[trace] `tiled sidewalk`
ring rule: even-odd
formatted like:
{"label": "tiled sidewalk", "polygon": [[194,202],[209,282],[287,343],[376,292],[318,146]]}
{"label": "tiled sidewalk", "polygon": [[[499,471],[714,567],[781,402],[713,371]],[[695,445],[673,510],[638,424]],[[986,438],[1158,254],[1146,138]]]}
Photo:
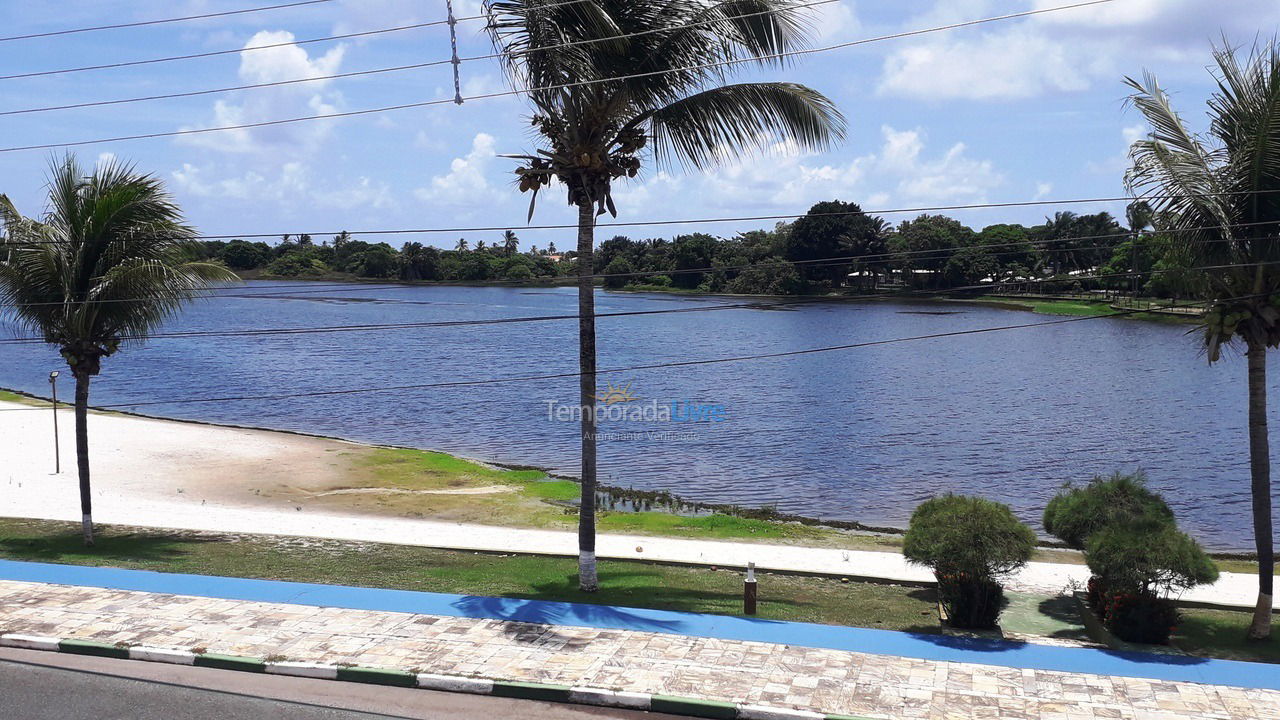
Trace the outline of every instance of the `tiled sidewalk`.
{"label": "tiled sidewalk", "polygon": [[547,683],[680,696],[880,718],[988,718],[1042,720],[1158,720],[1193,719],[1250,720],[1280,717],[1280,692],[902,658],[870,654],[640,632],[229,600],[0,580],[0,632],[183,649],[199,648],[217,653]]}

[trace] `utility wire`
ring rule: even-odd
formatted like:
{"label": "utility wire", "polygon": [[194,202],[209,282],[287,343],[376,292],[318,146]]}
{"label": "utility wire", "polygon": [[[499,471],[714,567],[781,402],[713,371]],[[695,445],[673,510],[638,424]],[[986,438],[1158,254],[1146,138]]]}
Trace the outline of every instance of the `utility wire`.
{"label": "utility wire", "polygon": [[[647,364],[627,367],[598,369],[595,375],[720,364],[748,361],[783,358],[912,342],[1083,322],[1104,318],[1114,318],[1155,310],[1166,310],[1199,305],[1174,303],[1156,308],[1124,310],[1102,315],[1074,317],[1047,321],[954,331],[761,354]],[[219,403],[258,400],[287,400],[385,392],[479,386],[581,377],[582,372],[563,372],[535,375],[390,386],[264,395],[250,395],[192,398],[181,398],[102,405],[97,409],[119,409],[166,405]],[[0,411],[12,411],[40,410],[44,408],[8,408]],[[1266,293],[1239,298],[1243,299],[1270,295]]]}
{"label": "utility wire", "polygon": [[254,13],[273,10],[327,3],[334,0],[301,0],[296,2],[267,6],[262,6],[244,9],[179,17],[68,29],[2,37],[0,37],[0,42],[53,37],[90,32],[148,26],[222,17]]}
{"label": "utility wire", "polygon": [[[512,324],[553,321],[578,320],[580,315],[572,314],[462,320],[305,327],[191,331],[143,335],[121,336],[121,341],[136,341],[158,339],[184,339],[218,337],[252,337],[375,331]],[[733,309],[772,309],[810,304],[873,299],[908,299],[958,293],[974,290],[992,290],[996,288],[1065,281],[1060,278],[1027,279],[891,295],[880,294],[827,297],[809,297],[771,302],[764,301],[685,308],[597,313],[594,317],[601,318],[675,314]],[[1242,263],[1075,276],[1070,280],[1092,280],[1125,278],[1174,272],[1206,271],[1280,264],[1279,260],[1257,263]],[[46,344],[46,339],[35,337],[0,340],[0,345],[25,344]]]}
{"label": "utility wire", "polygon": [[[6,75],[0,75],[0,81],[111,69],[211,57],[283,47],[357,38],[429,27],[446,25],[449,20],[439,20],[370,30],[263,45],[147,59],[42,71],[36,71]],[[460,22],[487,18],[486,14],[455,19]],[[555,7],[583,2],[586,0],[570,0],[556,5],[549,5],[544,7]]]}
{"label": "utility wire", "polygon": [[[1091,0],[1086,2],[1027,11],[864,39],[815,48],[791,50],[758,57],[736,58],[684,67],[613,77],[564,83],[541,87],[503,91],[461,98],[465,100],[477,100],[599,84],[680,72],[826,52],[876,42],[920,35],[1005,20],[1108,3],[1114,0]],[[193,128],[78,141],[0,148],[0,153],[82,146],[105,143],[180,136],[290,124],[322,119],[335,119],[454,103],[454,98],[406,103],[383,107],[206,128]]]}
{"label": "utility wire", "polygon": [[[452,64],[452,59],[446,59],[405,65],[342,73],[228,87],[110,100],[82,102],[55,106],[48,106],[0,112],[0,116],[9,116],[75,109],[200,96],[227,92],[259,89],[305,83],[400,72]],[[459,58],[458,62],[465,62],[497,58],[509,55],[529,54],[582,45],[614,41],[620,38],[626,38],[667,31],[669,29],[655,29],[629,34],[564,43],[511,53],[499,53]],[[840,1],[836,0],[816,0],[812,2],[792,6],[792,10],[814,7]],[[768,10],[732,16],[725,19],[740,19],[770,14],[776,11]],[[678,26],[688,28],[717,23],[722,20],[710,20]]]}

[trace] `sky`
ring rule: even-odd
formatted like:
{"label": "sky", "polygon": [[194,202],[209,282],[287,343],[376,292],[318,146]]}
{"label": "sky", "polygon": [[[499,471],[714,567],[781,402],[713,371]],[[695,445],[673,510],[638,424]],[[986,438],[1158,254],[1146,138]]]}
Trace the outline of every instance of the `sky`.
{"label": "sky", "polygon": [[[829,152],[803,155],[783,145],[708,172],[647,164],[640,176],[615,186],[620,222],[801,214],[817,201],[841,199],[871,211],[934,206],[1123,196],[1127,146],[1147,131],[1137,112],[1126,104],[1125,76],[1154,72],[1193,127],[1205,129],[1205,100],[1214,88],[1209,66],[1213,44],[1248,45],[1280,29],[1280,4],[1270,0],[1116,0],[1102,5],[870,43],[805,56],[787,68],[745,68],[733,81],[785,80],[804,83],[830,96],[848,119],[847,139]],[[0,153],[0,189],[28,216],[43,213],[49,162],[71,150],[87,165],[114,156],[162,178],[200,233],[214,235],[354,232],[408,228],[511,227],[528,246],[573,245],[573,231],[527,229],[527,201],[514,186],[514,162],[498,155],[532,151],[526,99],[517,95],[253,129],[94,144],[71,148]],[[0,112],[317,77],[449,59],[449,33],[445,25],[300,46],[297,40],[443,20],[445,0],[334,0],[319,4],[190,22],[0,42],[0,75],[289,43],[276,48],[125,68],[0,81]],[[452,67],[442,66],[191,97],[0,117],[0,148],[214,127],[453,98]],[[809,10],[816,47],[1072,3],[1065,0],[836,0]],[[284,0],[65,0],[53,14],[26,0],[0,0],[0,36],[272,5]],[[948,212],[975,227],[1001,222],[1035,223],[1059,209],[1123,214],[1123,202]],[[600,228],[596,236],[664,237],[695,230],[726,236],[773,222],[723,222],[694,226]],[[495,59],[460,64],[462,95],[473,96],[511,89]],[[409,239],[451,248],[459,237],[493,242],[502,233],[493,231],[364,237],[398,246]],[[568,224],[576,219],[558,187],[540,197],[533,224]],[[479,20],[458,24],[459,53],[463,58],[493,51]],[[455,0],[457,17],[480,14],[480,0]],[[884,215],[894,223],[912,213]]]}

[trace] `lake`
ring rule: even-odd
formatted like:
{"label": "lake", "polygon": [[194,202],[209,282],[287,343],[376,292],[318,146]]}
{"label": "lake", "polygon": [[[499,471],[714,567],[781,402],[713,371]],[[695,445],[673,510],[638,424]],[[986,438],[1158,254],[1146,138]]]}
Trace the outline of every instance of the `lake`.
{"label": "lake", "polygon": [[[601,391],[616,390],[600,443],[600,481],[611,485],[669,491],[693,500],[761,506],[817,517],[901,527],[919,501],[946,491],[981,494],[1007,503],[1038,528],[1043,505],[1063,483],[1140,466],[1175,508],[1185,528],[1215,550],[1252,550],[1248,486],[1244,360],[1235,355],[1210,368],[1187,326],[1121,319],[1094,320],[787,357],[601,375]],[[576,372],[576,321],[556,321],[315,334],[157,339],[108,358],[91,399],[97,405],[179,398],[268,395]],[[576,402],[576,377],[496,384],[313,397],[144,407],[147,414],[302,431],[368,442],[404,445],[576,474],[578,429],[567,408]],[[984,306],[936,303],[834,301],[774,309],[752,308],[599,319],[599,367],[612,368],[766,353],[1051,320],[1048,316]],[[295,291],[278,282],[254,283],[191,306],[161,332],[472,320],[575,313],[573,288],[370,286],[298,283]],[[47,396],[49,370],[64,368],[52,347],[3,343],[0,347],[0,385]],[[598,313],[690,308],[739,303],[741,299],[600,292]],[[6,337],[27,334],[4,325]]]}

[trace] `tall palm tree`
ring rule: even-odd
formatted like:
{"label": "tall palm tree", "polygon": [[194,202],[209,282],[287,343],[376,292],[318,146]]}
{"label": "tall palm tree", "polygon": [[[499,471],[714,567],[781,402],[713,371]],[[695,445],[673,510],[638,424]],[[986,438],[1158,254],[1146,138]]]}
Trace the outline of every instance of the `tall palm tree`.
{"label": "tall palm tree", "polygon": [[515,232],[511,230],[505,230],[503,236],[503,250],[508,257],[514,255],[518,249],[519,245],[519,240]]}
{"label": "tall palm tree", "polygon": [[457,242],[455,246],[455,251],[460,253],[468,251],[468,241],[464,238],[460,238]]}
{"label": "tall palm tree", "polygon": [[1131,147],[1132,167],[1126,177],[1131,188],[1155,210],[1156,231],[1172,230],[1177,254],[1187,266],[1236,266],[1196,274],[1199,292],[1213,300],[1205,319],[1203,339],[1210,363],[1218,360],[1223,346],[1238,340],[1247,355],[1248,403],[1252,508],[1259,577],[1259,597],[1248,637],[1261,640],[1270,636],[1274,563],[1266,393],[1266,349],[1280,345],[1280,293],[1280,212],[1280,46],[1274,45],[1255,49],[1245,57],[1231,49],[1215,49],[1217,89],[1208,100],[1210,124],[1207,135],[1194,134],[1172,107],[1169,96],[1149,72],[1142,81],[1126,78],[1135,93],[1130,97],[1152,128],[1151,134]]}
{"label": "tall palm tree", "polygon": [[0,299],[12,306],[16,321],[43,335],[45,341],[58,347],[75,380],[75,431],[84,542],[93,545],[87,414],[91,378],[99,373],[102,359],[115,353],[123,343],[139,340],[199,292],[214,283],[237,279],[223,265],[190,261],[193,233],[159,179],[136,172],[133,168],[113,161],[98,165],[88,177],[72,156],[53,166],[47,214],[41,221],[23,217],[5,195],[0,195],[0,218],[5,232],[0,244],[8,253],[0,253]]}
{"label": "tall palm tree", "polygon": [[590,0],[568,4],[558,0],[499,0],[490,3],[491,21],[488,30],[514,86],[527,90],[533,107],[532,124],[540,147],[534,155],[513,156],[524,162],[516,171],[521,191],[531,191],[530,219],[539,190],[556,180],[566,187],[568,203],[578,209],[577,249],[581,426],[581,500],[579,520],[579,584],[586,592],[598,589],[595,555],[596,423],[595,414],[596,361],[592,256],[596,215],[616,212],[611,190],[614,179],[637,176],[645,149],[651,147],[659,165],[678,161],[698,169],[737,159],[747,151],[781,142],[802,149],[825,149],[843,134],[844,119],[826,97],[802,85],[785,82],[725,84],[728,76],[746,63],[785,66],[779,54],[801,47],[810,33],[806,18],[791,0]]}

